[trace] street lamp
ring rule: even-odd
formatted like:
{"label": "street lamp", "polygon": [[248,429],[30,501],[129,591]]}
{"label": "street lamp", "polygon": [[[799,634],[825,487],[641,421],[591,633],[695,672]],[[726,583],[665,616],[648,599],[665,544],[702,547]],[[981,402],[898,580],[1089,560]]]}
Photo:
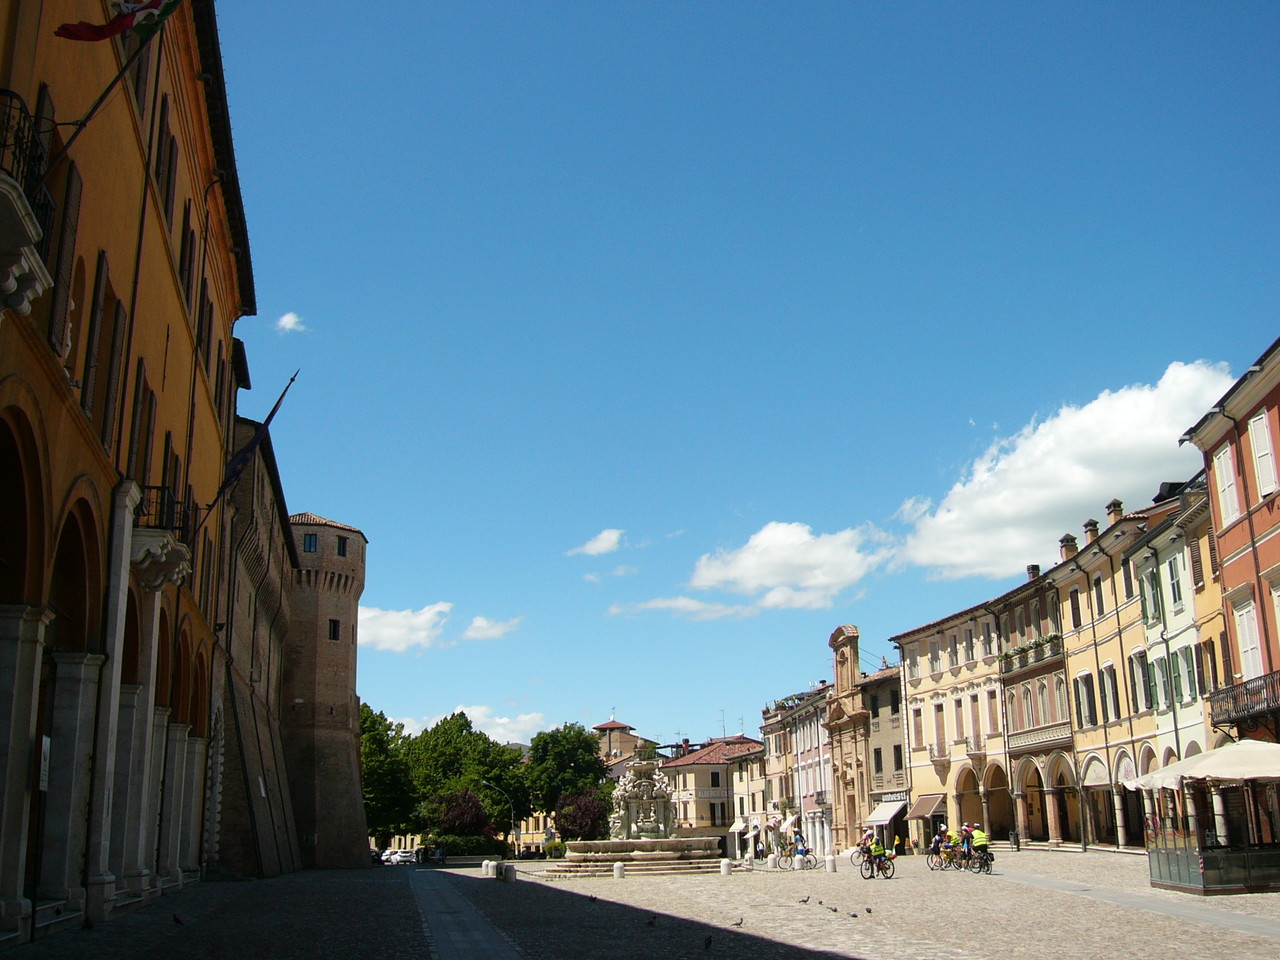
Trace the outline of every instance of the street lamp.
{"label": "street lamp", "polygon": [[517,859],[519,855],[519,830],[514,815],[514,806],[508,794],[501,788],[489,781],[483,780],[482,785],[489,787],[498,791],[508,800],[511,820],[512,833],[515,839],[514,845]]}

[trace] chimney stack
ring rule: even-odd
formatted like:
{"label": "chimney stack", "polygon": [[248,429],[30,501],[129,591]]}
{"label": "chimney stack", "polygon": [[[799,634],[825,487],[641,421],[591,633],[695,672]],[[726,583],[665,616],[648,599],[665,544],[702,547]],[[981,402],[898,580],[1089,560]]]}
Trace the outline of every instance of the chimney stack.
{"label": "chimney stack", "polygon": [[1059,540],[1060,548],[1060,558],[1064,561],[1074,557],[1078,551],[1077,539],[1074,535],[1067,533]]}
{"label": "chimney stack", "polygon": [[1093,543],[1097,539],[1099,530],[1099,521],[1091,518],[1084,523],[1083,527],[1085,535],[1085,544],[1088,545]]}
{"label": "chimney stack", "polygon": [[1029,582],[1032,581],[1040,576],[1041,570],[1040,566],[1037,564],[1029,564],[1026,569]]}
{"label": "chimney stack", "polygon": [[1117,498],[1109,502],[1105,508],[1107,516],[1108,526],[1113,525],[1119,521],[1124,515],[1122,501]]}

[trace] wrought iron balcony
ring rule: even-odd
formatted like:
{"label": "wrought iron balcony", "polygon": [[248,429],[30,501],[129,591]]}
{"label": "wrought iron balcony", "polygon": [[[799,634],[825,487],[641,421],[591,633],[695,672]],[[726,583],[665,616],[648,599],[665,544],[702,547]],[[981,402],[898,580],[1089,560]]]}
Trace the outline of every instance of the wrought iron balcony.
{"label": "wrought iron balcony", "polygon": [[172,532],[182,543],[188,543],[194,534],[198,520],[198,508],[179,499],[170,488],[161,486],[142,487],[142,495],[135,512],[135,527]]}
{"label": "wrought iron balcony", "polygon": [[1280,670],[1214,691],[1209,696],[1211,723],[1215,725],[1233,723],[1274,712],[1280,712]]}
{"label": "wrought iron balcony", "polygon": [[22,317],[29,313],[31,302],[53,283],[42,260],[47,250],[54,209],[52,196],[44,185],[45,151],[26,105],[16,93],[0,88],[0,309],[9,308]]}
{"label": "wrought iron balcony", "polygon": [[825,806],[829,805],[829,801],[828,792],[824,790],[815,791],[814,798],[815,804],[818,806]]}

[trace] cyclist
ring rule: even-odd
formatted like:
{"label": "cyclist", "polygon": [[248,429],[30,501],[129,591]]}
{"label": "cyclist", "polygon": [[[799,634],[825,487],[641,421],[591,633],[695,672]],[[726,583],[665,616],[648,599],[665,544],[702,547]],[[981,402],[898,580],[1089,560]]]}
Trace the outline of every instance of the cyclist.
{"label": "cyclist", "polygon": [[970,838],[973,852],[984,854],[990,856],[988,835],[981,828],[980,823],[974,823],[972,827]]}
{"label": "cyclist", "polygon": [[808,852],[802,832],[798,829],[795,829],[793,841],[795,850],[795,855],[801,857]]}
{"label": "cyclist", "polygon": [[886,858],[886,852],[884,847],[879,838],[873,835],[870,840],[869,855],[877,870],[880,870],[882,865]]}

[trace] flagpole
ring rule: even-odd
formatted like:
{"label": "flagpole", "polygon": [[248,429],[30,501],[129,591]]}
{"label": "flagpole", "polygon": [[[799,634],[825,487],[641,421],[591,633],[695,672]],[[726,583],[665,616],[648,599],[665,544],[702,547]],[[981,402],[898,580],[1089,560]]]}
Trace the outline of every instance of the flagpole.
{"label": "flagpole", "polygon": [[227,464],[223,480],[213,500],[205,507],[203,516],[192,534],[193,538],[202,528],[215,507],[226,492],[234,485],[247,465],[248,459],[260,444],[263,439],[272,420],[280,408],[287,393],[300,372],[300,367],[290,379],[272,408],[251,439],[231,457]]}
{"label": "flagpole", "polygon": [[123,66],[91,106],[83,118],[72,123],[76,128],[56,155],[47,162],[44,176],[51,174],[58,162],[63,158],[111,93],[135,63],[154,38],[162,32],[163,24],[161,30],[144,40],[130,56]]}

